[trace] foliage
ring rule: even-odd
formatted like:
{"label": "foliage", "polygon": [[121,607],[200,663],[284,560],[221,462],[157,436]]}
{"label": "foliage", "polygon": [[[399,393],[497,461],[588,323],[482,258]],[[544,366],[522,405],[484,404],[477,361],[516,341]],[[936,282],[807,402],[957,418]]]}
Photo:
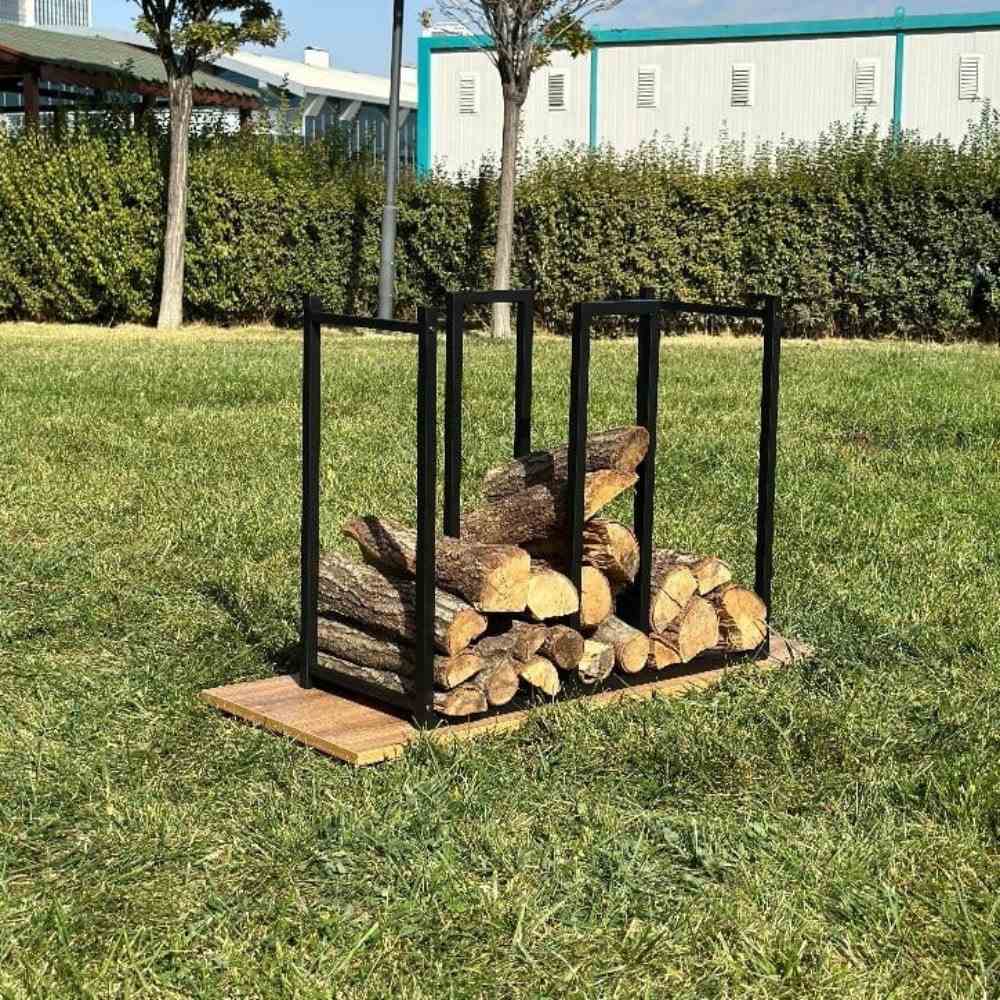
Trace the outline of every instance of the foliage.
{"label": "foliage", "polygon": [[[777,623],[820,647],[817,660],[769,675],[735,674],[711,692],[589,711],[567,706],[536,717],[525,731],[447,745],[421,743],[396,761],[358,772],[268,732],[225,719],[197,701],[202,688],[269,676],[294,664],[298,574],[300,336],[200,328],[169,336],[142,329],[4,327],[0,337],[0,865],[0,995],[6,1000],[89,998],[293,1000],[539,1000],[873,1000],[983,1000],[1000,996],[1000,553],[996,528],[1000,515],[1000,358],[994,347],[791,343],[785,346],[776,563]],[[727,554],[742,577],[751,576],[760,349],[754,340],[690,338],[665,344],[657,521],[660,542]],[[415,356],[412,340],[331,335],[324,345],[323,545],[348,546],[337,526],[358,510],[412,519]],[[467,503],[487,466],[509,456],[513,346],[471,338],[465,353]],[[607,427],[634,412],[634,348],[606,341],[594,345],[591,419]],[[549,445],[565,435],[568,345],[542,337],[535,372],[535,440]]]}
{"label": "foliage", "polygon": [[[835,126],[817,142],[747,150],[731,142],[705,162],[690,145],[660,140],[628,155],[577,149],[528,151],[519,186],[513,283],[539,288],[541,317],[552,330],[565,330],[575,300],[633,295],[645,284],[686,300],[741,301],[763,292],[782,294],[792,334],[927,337],[996,337],[1000,264],[1000,130],[989,112],[959,148],[905,134],[898,141],[879,137],[861,123]],[[347,160],[337,139],[304,145],[293,136],[234,135],[208,125],[193,139],[185,315],[220,323],[267,321],[294,324],[304,293],[317,293],[336,309],[371,313],[375,310],[383,181],[378,169]],[[163,227],[163,179],[157,163],[160,137],[130,132],[113,115],[105,125],[0,138],[0,318],[145,323],[153,314],[158,262],[155,246]],[[496,172],[489,166],[479,176],[404,178],[400,193],[397,303],[402,315],[422,303],[439,304],[447,288],[488,286],[491,280],[497,194]]]}

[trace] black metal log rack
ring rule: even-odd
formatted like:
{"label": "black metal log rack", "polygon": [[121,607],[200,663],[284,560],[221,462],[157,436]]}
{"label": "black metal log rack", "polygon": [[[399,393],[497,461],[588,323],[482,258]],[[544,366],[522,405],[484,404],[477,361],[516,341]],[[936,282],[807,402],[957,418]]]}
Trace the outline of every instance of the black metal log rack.
{"label": "black metal log rack", "polygon": [[[433,643],[437,502],[437,348],[441,314],[429,308],[418,308],[416,321],[381,320],[327,312],[318,298],[306,297],[304,309],[302,416],[302,482],[300,639],[302,654],[299,682],[306,689],[315,683],[349,690],[408,712],[422,726],[453,722],[433,710]],[[416,660],[412,697],[394,697],[363,682],[329,674],[318,661],[318,644],[322,327],[326,326],[415,335],[417,342],[416,458],[417,478],[417,537],[415,607]],[[570,535],[569,579],[581,590],[583,559],[584,496],[592,324],[601,316],[638,319],[638,353],[634,420],[649,432],[649,450],[638,470],[632,524],[640,545],[640,564],[635,583],[620,605],[619,614],[635,627],[648,633],[653,552],[661,322],[664,315],[693,314],[762,322],[764,338],[756,518],[755,589],[771,614],[780,354],[782,323],[778,298],[761,296],[758,306],[699,304],[657,299],[653,290],[643,289],[637,299],[585,302],[574,306],[568,444],[568,527]],[[517,309],[513,458],[529,455],[532,442],[532,372],[535,293],[531,290],[453,292],[446,296],[444,319],[446,355],[444,426],[445,457],[443,530],[446,535],[459,538],[461,527],[463,352],[467,308],[506,302]],[[746,655],[711,651],[680,667],[629,674],[613,673],[604,684],[595,686],[566,679],[558,700],[584,696],[615,687],[628,687],[709,669],[730,661],[757,658],[770,652],[770,626],[762,648]],[[521,710],[538,698],[526,692],[489,715]]]}

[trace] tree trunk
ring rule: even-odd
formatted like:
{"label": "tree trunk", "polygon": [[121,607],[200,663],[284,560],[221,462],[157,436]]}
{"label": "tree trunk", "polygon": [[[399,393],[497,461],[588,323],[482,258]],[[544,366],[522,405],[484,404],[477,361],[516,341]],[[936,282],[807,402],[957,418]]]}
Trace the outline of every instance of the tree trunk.
{"label": "tree trunk", "polygon": [[[529,556],[524,550],[508,545],[486,545],[470,541],[441,537],[436,540],[436,584],[463,597],[481,612],[523,612],[526,603],[531,566]],[[388,519],[369,516],[348,521],[342,528],[343,533],[357,542],[363,557],[367,562],[396,575],[415,576],[417,532]]]}
{"label": "tree trunk", "polygon": [[[483,495],[488,502],[494,503],[530,487],[542,484],[565,484],[568,477],[568,445],[564,445],[550,450],[541,450],[488,470],[483,479]],[[649,436],[645,428],[635,425],[621,427],[591,434],[586,439],[586,472],[594,472],[606,469],[630,473],[635,471],[648,452]]]}
{"label": "tree trunk", "polygon": [[[514,95],[505,92],[501,156],[500,184],[493,286],[496,291],[510,289],[513,236],[515,190],[517,163],[517,152],[522,101]],[[492,309],[494,337],[507,337],[511,336],[510,309],[509,304],[495,304]]]}
{"label": "tree trunk", "polygon": [[[388,576],[369,566],[354,562],[338,552],[330,552],[321,557],[319,576],[319,610],[390,634],[409,642],[414,642],[416,637],[415,584],[412,580]],[[448,656],[455,656],[486,631],[487,621],[468,604],[451,594],[439,589],[434,594],[434,641],[438,650]]]}
{"label": "tree trunk", "polygon": [[161,294],[157,325],[160,330],[171,330],[181,327],[183,320],[183,305],[188,177],[189,139],[193,107],[192,78],[188,76],[170,77],[169,89],[170,125],[166,223],[164,233]]}

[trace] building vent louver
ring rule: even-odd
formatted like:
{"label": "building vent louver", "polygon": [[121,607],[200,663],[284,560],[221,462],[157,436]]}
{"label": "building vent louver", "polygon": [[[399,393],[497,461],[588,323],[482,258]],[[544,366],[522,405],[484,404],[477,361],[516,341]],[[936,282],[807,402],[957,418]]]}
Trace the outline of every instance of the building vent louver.
{"label": "building vent louver", "polygon": [[959,100],[973,101],[981,98],[982,55],[977,54],[962,54],[959,59]]}
{"label": "building vent louver", "polygon": [[561,71],[557,72],[553,71],[548,74],[548,110],[553,111],[567,110],[567,84],[566,73]]}
{"label": "building vent louver", "polygon": [[731,107],[753,107],[755,96],[754,65],[749,63],[741,63],[732,65],[731,76]]}
{"label": "building vent louver", "polygon": [[637,108],[642,109],[654,109],[659,107],[660,99],[660,82],[659,67],[654,65],[639,66],[637,77]]}
{"label": "building vent louver", "polygon": [[459,78],[459,115],[477,115],[480,110],[480,84],[479,74],[461,74]]}
{"label": "building vent louver", "polygon": [[863,59],[855,61],[854,82],[854,106],[870,106],[878,103],[879,83],[879,61],[875,59]]}

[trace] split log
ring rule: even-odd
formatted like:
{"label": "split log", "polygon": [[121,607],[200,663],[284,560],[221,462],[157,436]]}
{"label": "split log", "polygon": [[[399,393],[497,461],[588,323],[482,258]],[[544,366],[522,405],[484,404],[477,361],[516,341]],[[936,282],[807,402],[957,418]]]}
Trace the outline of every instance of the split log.
{"label": "split log", "polygon": [[[484,477],[483,493],[488,502],[495,503],[526,489],[540,484],[565,483],[568,473],[568,445],[548,451],[539,451],[488,471]],[[647,454],[649,443],[648,431],[638,426],[627,426],[597,433],[588,437],[586,445],[586,472],[610,470],[633,473]]]}
{"label": "split log", "polygon": [[554,663],[558,668],[565,670],[572,670],[578,667],[584,655],[584,638],[579,632],[567,626],[561,625],[547,627],[544,644],[541,648],[541,653]]}
{"label": "split log", "polygon": [[516,695],[519,685],[518,664],[512,657],[502,654],[486,658],[486,666],[466,683],[481,692],[490,706],[500,706],[508,703]]}
{"label": "split log", "polygon": [[695,596],[691,598],[679,616],[663,630],[655,634],[654,641],[673,651],[681,663],[687,663],[703,652],[716,646],[720,641],[719,616],[712,604],[707,599]]}
{"label": "split log", "polygon": [[649,637],[650,647],[650,665],[661,670],[671,666],[679,665],[682,661],[676,649],[660,636],[652,633]]}
{"label": "split log", "polygon": [[606,679],[612,672],[615,662],[615,654],[613,649],[610,645],[594,640],[586,640],[584,644],[584,651],[578,669],[578,674],[582,682],[586,684],[596,684]]}
{"label": "split log", "polygon": [[541,656],[534,656],[527,662],[519,665],[518,672],[522,680],[551,697],[557,695],[561,689],[561,683],[556,666],[549,660]]}
{"label": "split log", "polygon": [[580,619],[581,626],[586,627],[598,626],[609,618],[615,609],[611,588],[608,579],[601,570],[591,566],[583,566],[581,574]]}
{"label": "split log", "polygon": [[514,622],[508,630],[498,635],[486,637],[477,643],[473,651],[482,656],[488,656],[505,653],[522,662],[529,662],[541,648],[546,638],[547,627],[526,622]]}
{"label": "split log", "polygon": [[[520,545],[565,531],[567,514],[567,498],[566,483],[548,485],[539,485],[521,490],[465,515],[462,521],[462,537],[486,544],[505,544]],[[584,500],[584,518],[589,519],[637,482],[635,473],[601,470],[587,474],[585,479]]]}
{"label": "split log", "polygon": [[652,570],[650,612],[650,630],[655,633],[661,633],[678,618],[698,589],[697,579],[688,567],[677,561],[672,553],[658,549],[654,551]]}
{"label": "split log", "polygon": [[[319,572],[319,610],[387,633],[412,643],[416,637],[415,584],[413,580],[387,576],[375,568],[355,562],[337,552],[329,552],[321,558]],[[463,600],[439,588],[434,594],[434,641],[438,650],[451,657],[465,650],[471,642],[486,631],[488,621]]]}
{"label": "split log", "polygon": [[[620,588],[633,582],[638,571],[640,555],[638,541],[631,529],[619,522],[596,518],[585,523],[583,534],[583,562],[601,570],[608,578],[613,587]],[[565,567],[569,558],[569,546],[566,538],[559,536],[528,543],[526,547],[533,558],[543,559],[557,566]]]}
{"label": "split log", "polygon": [[752,590],[733,584],[726,584],[720,589],[709,594],[706,599],[711,602],[718,614],[720,631],[719,647],[728,651],[740,652],[755,650],[767,636],[767,609],[765,604]]}
{"label": "split log", "polygon": [[[522,612],[525,606],[530,572],[530,558],[524,550],[512,545],[488,545],[440,536],[436,541],[435,573],[437,586],[461,596],[481,612]],[[343,528],[343,533],[357,543],[365,561],[393,575],[413,577],[416,572],[417,531],[390,520],[370,516],[348,521]]]}
{"label": "split log", "polygon": [[[336,678],[364,681],[377,690],[396,695],[412,696],[414,692],[413,681],[392,672],[359,665],[321,652],[318,657],[319,664]],[[435,691],[433,695],[433,707],[437,712],[450,717],[460,717],[485,713],[488,709],[487,697],[481,689],[468,682],[446,692]]]}
{"label": "split log", "polygon": [[723,586],[732,580],[732,570],[725,562],[716,557],[677,552],[669,552],[675,562],[688,568],[696,578],[698,585],[698,593],[703,596]]}
{"label": "split log", "polygon": [[[318,622],[318,645],[321,650],[338,658],[366,667],[389,671],[408,677],[414,674],[416,657],[414,647],[389,636],[374,635],[347,622],[321,616]],[[454,688],[481,670],[484,665],[479,656],[467,651],[450,657],[436,655],[434,661],[434,681],[438,686],[448,689]]]}
{"label": "split log", "polygon": [[646,667],[650,656],[650,641],[649,637],[613,615],[599,626],[593,634],[592,638],[613,647],[616,665],[626,673],[638,673]]}
{"label": "split log", "polygon": [[541,565],[532,569],[525,612],[537,621],[563,617],[576,613],[580,607],[579,595],[571,580],[563,574],[545,565]]}

